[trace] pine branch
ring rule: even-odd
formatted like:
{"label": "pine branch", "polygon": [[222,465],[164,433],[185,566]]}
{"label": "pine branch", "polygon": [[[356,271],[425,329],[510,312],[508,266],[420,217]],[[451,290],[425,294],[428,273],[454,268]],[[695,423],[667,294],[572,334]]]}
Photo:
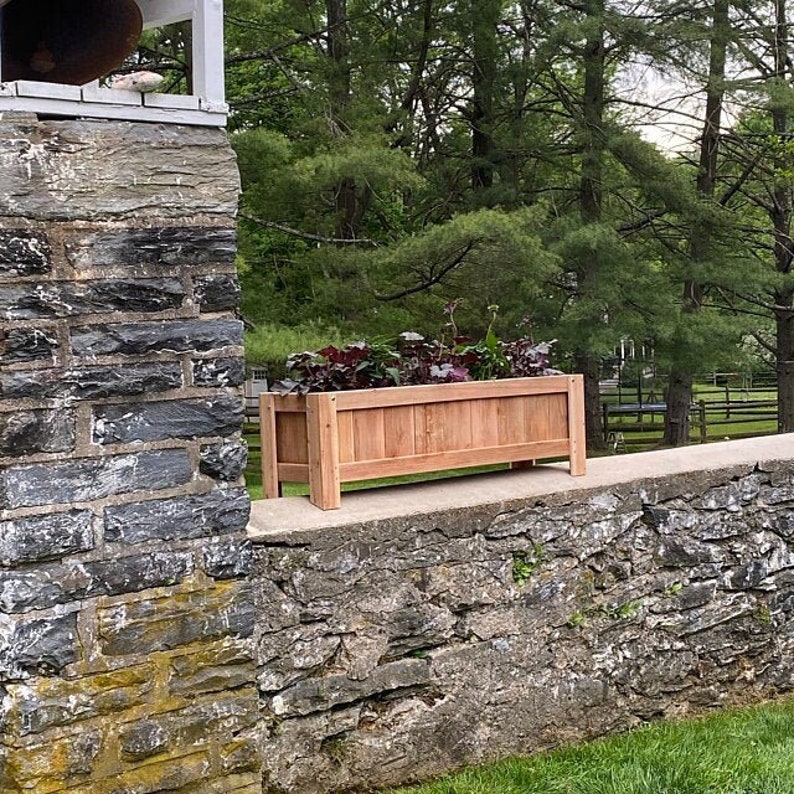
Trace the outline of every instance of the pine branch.
{"label": "pine branch", "polygon": [[380,243],[374,240],[367,238],[343,239],[323,236],[305,232],[277,222],[264,220],[244,213],[240,213],[240,217],[250,222],[260,226],[278,231],[290,236],[322,244],[335,245],[356,245],[370,247],[379,247]]}
{"label": "pine branch", "polygon": [[376,299],[385,302],[397,300],[424,291],[441,282],[443,278],[462,264],[477,242],[476,238],[468,241],[464,247],[453,259],[437,269],[433,265],[423,277],[423,282],[388,295],[380,294],[368,284]]}

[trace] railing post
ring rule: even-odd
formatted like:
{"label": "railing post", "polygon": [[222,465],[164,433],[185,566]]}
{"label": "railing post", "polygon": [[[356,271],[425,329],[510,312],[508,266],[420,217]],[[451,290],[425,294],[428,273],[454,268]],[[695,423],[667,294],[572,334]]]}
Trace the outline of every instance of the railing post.
{"label": "railing post", "polygon": [[707,441],[707,433],[706,410],[706,404],[705,400],[701,399],[698,404],[700,439],[700,443],[705,444]]}
{"label": "railing post", "polygon": [[223,18],[223,0],[195,0],[192,21],[194,85],[194,93],[200,97],[202,109],[226,112],[224,79]]}

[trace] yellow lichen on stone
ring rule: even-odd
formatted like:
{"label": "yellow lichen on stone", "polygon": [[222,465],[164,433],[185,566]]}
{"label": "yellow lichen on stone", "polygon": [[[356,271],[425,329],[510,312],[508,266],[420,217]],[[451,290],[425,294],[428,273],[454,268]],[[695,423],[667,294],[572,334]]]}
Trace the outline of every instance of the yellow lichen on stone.
{"label": "yellow lichen on stone", "polygon": [[112,794],[119,791],[133,791],[137,794],[153,794],[157,792],[186,790],[192,784],[198,785],[197,791],[207,791],[212,790],[204,787],[212,765],[207,754],[202,752],[192,755],[141,765],[112,777],[99,780],[93,780],[90,784],[77,786],[69,789],[69,794]]}
{"label": "yellow lichen on stone", "polygon": [[9,705],[6,723],[7,742],[16,737],[39,733],[51,727],[68,726],[92,718],[109,714],[116,715],[120,712],[144,704],[152,687],[153,665],[146,664],[74,679],[38,678],[23,683],[7,685],[6,701]]}

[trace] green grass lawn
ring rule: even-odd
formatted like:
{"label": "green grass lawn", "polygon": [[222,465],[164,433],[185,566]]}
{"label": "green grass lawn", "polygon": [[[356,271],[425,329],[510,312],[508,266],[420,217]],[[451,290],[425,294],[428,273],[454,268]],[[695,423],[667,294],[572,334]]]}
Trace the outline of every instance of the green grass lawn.
{"label": "green grass lawn", "polygon": [[512,759],[490,766],[467,770],[455,776],[420,787],[392,790],[389,794],[554,794],[794,794],[794,698],[773,704],[717,714],[698,721],[661,723],[623,735],[526,759]]}

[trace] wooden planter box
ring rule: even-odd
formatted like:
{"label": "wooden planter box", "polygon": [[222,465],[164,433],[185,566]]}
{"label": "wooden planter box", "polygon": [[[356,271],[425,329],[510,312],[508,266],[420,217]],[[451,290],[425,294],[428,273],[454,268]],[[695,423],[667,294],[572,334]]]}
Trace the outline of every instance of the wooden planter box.
{"label": "wooden planter box", "polygon": [[481,382],[411,386],[328,393],[314,393],[302,396],[267,393],[260,395],[263,488],[265,499],[280,496],[280,482],[309,482],[311,503],[323,509],[339,508],[341,503],[340,483],[344,482],[499,463],[517,463],[567,455],[572,476],[585,474],[585,435],[582,375],[560,375]]}

